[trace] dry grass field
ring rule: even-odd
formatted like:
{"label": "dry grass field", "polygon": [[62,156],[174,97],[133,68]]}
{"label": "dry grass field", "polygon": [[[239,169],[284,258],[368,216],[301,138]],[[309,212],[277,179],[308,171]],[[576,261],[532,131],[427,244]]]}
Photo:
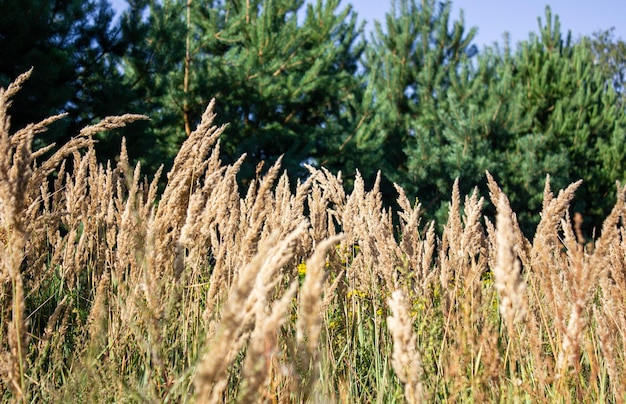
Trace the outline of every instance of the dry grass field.
{"label": "dry grass field", "polygon": [[211,104],[202,122],[181,147],[162,193],[157,191],[157,179],[144,179],[139,166],[130,167],[123,144],[118,163],[102,165],[95,160],[93,133],[119,127],[145,117],[131,115],[109,118],[81,131],[72,141],[49,150],[32,150],[33,138],[61,115],[24,128],[11,128],[8,107],[28,73],[0,93],[0,342],[1,400],[21,402],[466,402],[624,402],[626,398],[626,204],[626,188],[616,185],[616,204],[596,240],[583,242],[567,211],[579,183],[553,194],[547,177],[541,221],[532,240],[523,237],[505,194],[489,174],[489,199],[498,212],[493,224],[481,211],[488,202],[476,194],[460,196],[457,183],[451,190],[449,218],[440,237],[433,223],[422,223],[419,203],[414,207],[398,186],[399,212],[384,209],[377,184],[365,184],[357,175],[353,192],[346,193],[341,176],[312,167],[307,181],[291,185],[278,163],[250,183],[249,189],[239,189],[236,178],[240,162],[226,166],[219,160],[219,137],[223,128],[214,126]]}

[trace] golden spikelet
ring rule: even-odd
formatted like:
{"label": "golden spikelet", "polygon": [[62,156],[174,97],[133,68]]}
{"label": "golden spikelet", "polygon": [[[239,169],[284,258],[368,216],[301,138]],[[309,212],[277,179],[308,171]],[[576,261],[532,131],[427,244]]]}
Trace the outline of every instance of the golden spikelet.
{"label": "golden spikelet", "polygon": [[500,303],[499,307],[501,315],[505,322],[510,336],[514,337],[514,325],[523,320],[526,314],[527,306],[527,302],[525,294],[526,286],[521,273],[521,266],[517,256],[516,238],[513,231],[512,216],[512,212],[507,200],[502,193],[497,206],[496,231],[496,242],[497,256],[495,266],[493,267],[494,285],[498,293],[500,299]]}
{"label": "golden spikelet", "polygon": [[392,366],[396,374],[400,380],[405,386],[405,398],[408,403],[420,403],[426,401],[424,387],[422,381],[423,377],[423,373],[421,357],[416,345],[417,341],[413,328],[406,303],[406,299],[401,291],[394,291],[388,302],[392,315],[387,318],[387,323],[392,336],[393,342]]}

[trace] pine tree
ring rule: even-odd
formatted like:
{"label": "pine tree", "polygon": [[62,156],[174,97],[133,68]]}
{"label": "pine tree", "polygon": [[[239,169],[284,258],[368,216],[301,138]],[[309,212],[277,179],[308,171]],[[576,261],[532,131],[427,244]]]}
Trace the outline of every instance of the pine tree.
{"label": "pine tree", "polygon": [[294,175],[304,174],[302,163],[317,163],[334,152],[353,129],[355,111],[354,92],[358,85],[355,74],[362,47],[358,40],[361,28],[357,27],[356,14],[348,7],[339,11],[339,0],[318,1],[315,5],[308,5],[303,22],[298,22],[298,13],[304,4],[303,0],[236,0],[220,1],[198,0],[171,0],[162,2],[151,1],[148,20],[148,50],[144,58],[133,61],[127,65],[130,80],[142,80],[146,99],[154,119],[154,135],[161,150],[171,157],[184,137],[198,122],[204,109],[212,97],[216,98],[218,121],[229,125],[222,139],[222,150],[225,161],[232,161],[247,152],[248,157],[242,169],[242,178],[253,178],[256,165],[261,161],[271,164],[284,153],[283,166]]}
{"label": "pine tree", "polygon": [[[451,157],[443,145],[452,142],[456,148],[458,142],[445,140],[451,136],[461,136],[445,122],[445,115],[461,113],[450,109],[448,94],[450,90],[460,79],[461,74],[469,74],[470,61],[477,53],[476,47],[471,45],[476,29],[465,30],[462,13],[459,21],[451,21],[451,2],[440,3],[433,0],[424,1],[418,6],[414,0],[392,1],[392,12],[386,15],[386,31],[378,22],[364,63],[368,76],[369,86],[365,100],[372,100],[366,112],[371,117],[358,133],[357,142],[360,148],[370,151],[379,164],[367,166],[375,169],[363,173],[370,178],[378,168],[391,180],[402,185],[409,194],[418,195],[425,206],[435,206],[448,199],[454,176],[462,172],[464,178],[466,171],[461,166],[466,163],[477,163],[472,155]],[[463,183],[475,182],[477,176],[473,175]],[[472,77],[464,77],[467,82]]]}
{"label": "pine tree", "polygon": [[417,7],[414,2],[400,1],[400,12],[387,15],[387,33],[379,28],[367,59],[372,105],[372,119],[360,133],[359,141],[377,153],[390,177],[419,199],[429,215],[444,221],[451,185],[458,177],[464,194],[477,184],[484,186],[485,169],[495,174],[509,196],[524,230],[530,235],[538,219],[546,175],[550,174],[553,187],[557,189],[581,178],[585,180],[573,209],[585,216],[587,232],[598,225],[613,204],[614,181],[625,179],[622,158],[624,154],[626,117],[613,84],[595,62],[587,40],[576,43],[561,34],[559,19],[547,7],[545,24],[539,19],[539,34],[533,34],[513,50],[506,42],[503,51],[498,47],[486,48],[472,60],[475,50],[470,43],[473,31],[465,36],[462,22],[455,23],[449,32],[449,3],[441,4],[437,14],[434,1]]}
{"label": "pine tree", "polygon": [[[539,18],[540,33],[519,44],[515,53],[493,54],[486,56],[498,68],[491,79],[493,83],[506,83],[509,96],[502,101],[519,109],[523,119],[513,120],[505,119],[506,138],[495,135],[492,149],[497,150],[496,157],[501,163],[500,180],[510,195],[519,217],[529,234],[537,221],[546,174],[550,174],[553,187],[557,189],[581,178],[585,181],[578,191],[573,210],[581,213],[586,221],[585,228],[590,235],[593,228],[600,229],[601,221],[608,213],[614,202],[615,181],[626,179],[622,158],[625,152],[626,116],[613,86],[595,66],[594,57],[586,40],[576,43],[571,40],[571,33],[565,37],[561,34],[559,19],[546,7],[545,26]],[[487,104],[495,105],[501,100],[490,100]],[[489,91],[491,96],[498,91]]]}
{"label": "pine tree", "polygon": [[[114,13],[106,0],[59,0],[53,1],[31,0],[3,0],[0,5],[0,86],[5,86],[22,73],[34,67],[34,72],[22,91],[17,96],[11,109],[13,127],[17,128],[61,112],[68,112],[70,117],[52,127],[48,133],[40,138],[41,142],[65,141],[83,127],[106,116],[128,112],[125,105],[133,99],[132,93],[122,85],[122,74],[118,66],[127,46],[121,38],[120,29],[113,21]],[[99,147],[102,151],[119,150],[119,137],[108,139],[111,134],[101,134]]]}

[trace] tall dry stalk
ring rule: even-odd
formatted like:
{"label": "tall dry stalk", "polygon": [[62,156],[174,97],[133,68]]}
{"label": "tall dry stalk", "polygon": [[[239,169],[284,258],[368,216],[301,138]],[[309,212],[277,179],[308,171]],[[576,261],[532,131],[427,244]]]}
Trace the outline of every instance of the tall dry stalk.
{"label": "tall dry stalk", "polygon": [[513,228],[512,212],[506,197],[502,193],[497,205],[496,236],[497,259],[493,268],[494,284],[500,299],[499,309],[504,320],[511,338],[515,336],[514,327],[516,323],[524,320],[527,308],[527,302],[525,294],[526,286],[521,273],[521,265],[517,257],[516,239]]}
{"label": "tall dry stalk", "polygon": [[[215,403],[223,400],[222,396],[228,383],[228,368],[239,352],[246,344],[250,332],[249,328],[257,321],[263,321],[257,317],[259,312],[254,310],[265,307],[264,302],[268,294],[281,280],[280,269],[292,259],[294,242],[306,229],[306,225],[302,224],[286,238],[282,240],[273,237],[262,244],[259,251],[248,265],[240,271],[236,285],[229,295],[228,301],[223,309],[221,321],[215,337],[206,343],[209,347],[198,368],[195,380],[196,395],[199,402]],[[267,331],[267,326],[259,328],[263,336]],[[272,317],[276,325],[280,318]],[[247,388],[253,390],[257,387],[255,382],[255,386],[250,386]],[[283,314],[283,308],[276,313]],[[282,308],[283,304],[278,305]]]}
{"label": "tall dry stalk", "polygon": [[423,383],[423,372],[420,354],[417,348],[417,341],[416,336],[413,331],[412,322],[408,312],[404,295],[401,291],[394,291],[388,302],[392,315],[386,319],[393,339],[393,350],[392,363],[394,371],[400,380],[405,386],[405,398],[408,403],[418,403],[425,402],[426,398]]}

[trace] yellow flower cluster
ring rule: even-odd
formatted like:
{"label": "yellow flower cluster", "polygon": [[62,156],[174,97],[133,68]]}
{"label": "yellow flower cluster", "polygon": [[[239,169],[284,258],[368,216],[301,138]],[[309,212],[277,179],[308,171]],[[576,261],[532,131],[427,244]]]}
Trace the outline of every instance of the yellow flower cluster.
{"label": "yellow flower cluster", "polygon": [[304,277],[306,274],[307,267],[305,262],[301,262],[301,263],[297,265],[297,269],[299,277]]}
{"label": "yellow flower cluster", "polygon": [[356,290],[356,289],[348,292],[347,297],[348,298],[350,298],[354,296],[360,298],[364,298],[368,297],[367,293],[363,292],[364,291]]}

